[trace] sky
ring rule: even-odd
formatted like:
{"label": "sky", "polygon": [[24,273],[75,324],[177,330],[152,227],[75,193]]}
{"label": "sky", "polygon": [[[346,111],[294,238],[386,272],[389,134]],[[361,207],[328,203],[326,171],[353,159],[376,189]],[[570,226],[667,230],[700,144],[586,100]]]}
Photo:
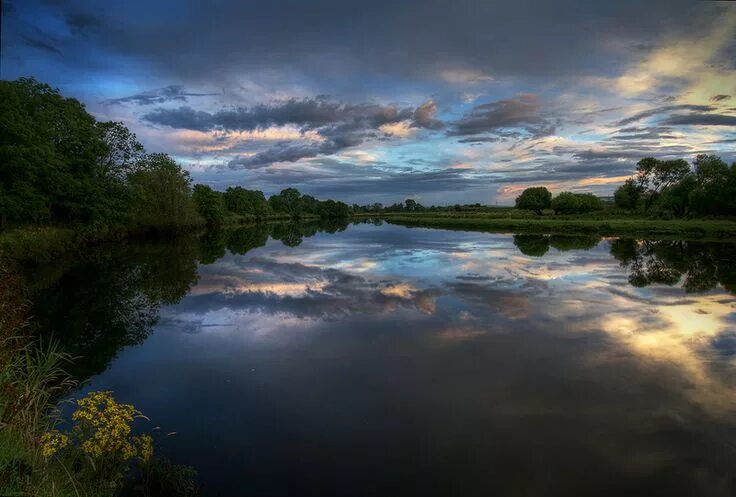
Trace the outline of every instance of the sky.
{"label": "sky", "polygon": [[599,2],[583,0],[497,2],[488,0],[379,0],[167,1],[13,0],[3,2],[1,79],[32,76],[81,101],[97,119],[123,121],[150,151],[170,153],[190,172],[194,180],[221,190],[238,185],[272,194],[291,186],[320,198],[333,198],[352,203],[393,203],[411,197],[423,204],[475,203],[508,205],[524,187],[543,185],[552,190],[609,194],[632,173],[641,157],[692,159],[698,153],[716,153],[731,163],[736,157],[736,2],[666,0]]}

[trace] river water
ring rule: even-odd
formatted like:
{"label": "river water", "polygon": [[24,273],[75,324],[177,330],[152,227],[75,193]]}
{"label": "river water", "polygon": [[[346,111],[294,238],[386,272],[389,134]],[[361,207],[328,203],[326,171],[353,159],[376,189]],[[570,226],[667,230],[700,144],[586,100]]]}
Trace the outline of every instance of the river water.
{"label": "river water", "polygon": [[130,242],[92,251],[84,259],[55,264],[32,274],[34,323],[80,357],[72,371],[84,383],[75,396],[91,390],[112,390],[119,401],[135,405],[152,420],[138,429],[158,428],[157,451],[177,463],[195,466],[206,495],[246,496],[423,496],[632,495],[695,496],[736,494],[736,246],[724,243],[497,234],[408,228],[394,225],[365,223],[346,226],[288,226],[248,228],[167,242]]}

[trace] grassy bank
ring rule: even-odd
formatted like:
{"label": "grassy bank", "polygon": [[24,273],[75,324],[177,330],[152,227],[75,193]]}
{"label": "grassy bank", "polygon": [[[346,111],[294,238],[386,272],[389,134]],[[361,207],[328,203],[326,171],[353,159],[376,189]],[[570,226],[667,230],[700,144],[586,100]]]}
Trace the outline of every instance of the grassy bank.
{"label": "grassy bank", "polygon": [[385,221],[410,227],[421,227],[476,231],[553,234],[595,234],[603,236],[636,236],[656,238],[663,237],[725,239],[736,239],[736,221],[707,219],[677,220],[644,219],[638,218],[590,218],[578,217],[572,218],[539,216],[535,217],[515,218],[482,214],[471,216],[438,215],[434,213],[409,213],[394,214],[389,213],[379,216]]}
{"label": "grassy bank", "polygon": [[58,409],[59,403],[77,385],[65,371],[74,359],[49,339],[36,339],[30,331],[23,278],[8,269],[8,265],[0,252],[0,495],[26,497],[149,497],[153,495],[165,495],[171,497],[193,497],[201,494],[195,479],[196,473],[192,468],[175,465],[154,454],[154,432],[143,429],[140,435],[131,430],[135,421],[147,419],[134,406],[118,403],[110,392],[91,392],[76,401],[66,403],[73,411],[70,419],[61,419]]}

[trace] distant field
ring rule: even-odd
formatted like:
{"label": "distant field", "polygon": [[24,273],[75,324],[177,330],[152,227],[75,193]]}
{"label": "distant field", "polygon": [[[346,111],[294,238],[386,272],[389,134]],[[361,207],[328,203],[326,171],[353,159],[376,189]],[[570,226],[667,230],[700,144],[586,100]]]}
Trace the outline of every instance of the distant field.
{"label": "distant field", "polygon": [[514,209],[500,209],[490,212],[397,213],[388,213],[378,216],[388,222],[408,226],[462,230],[502,232],[525,232],[567,234],[583,233],[604,235],[624,235],[658,237],[736,239],[736,221],[729,219],[719,219],[665,220],[630,217],[613,218],[605,214],[573,217],[557,216],[538,216],[531,214],[519,218],[512,215],[521,212]]}

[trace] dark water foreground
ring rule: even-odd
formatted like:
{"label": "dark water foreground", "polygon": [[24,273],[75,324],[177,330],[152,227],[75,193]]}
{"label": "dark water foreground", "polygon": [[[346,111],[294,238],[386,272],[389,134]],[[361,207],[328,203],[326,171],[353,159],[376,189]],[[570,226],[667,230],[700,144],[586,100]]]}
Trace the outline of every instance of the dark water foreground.
{"label": "dark water foreground", "polygon": [[94,251],[84,260],[45,268],[34,274],[34,318],[42,333],[55,335],[79,360],[74,374],[89,381],[81,391],[111,389],[120,401],[136,405],[170,436],[161,438],[159,450],[178,463],[196,466],[207,495],[240,496],[377,495],[527,496],[626,495],[699,496],[736,494],[736,246],[728,244],[471,233],[360,224],[348,228],[280,225],[218,233],[167,243],[128,243]]}

